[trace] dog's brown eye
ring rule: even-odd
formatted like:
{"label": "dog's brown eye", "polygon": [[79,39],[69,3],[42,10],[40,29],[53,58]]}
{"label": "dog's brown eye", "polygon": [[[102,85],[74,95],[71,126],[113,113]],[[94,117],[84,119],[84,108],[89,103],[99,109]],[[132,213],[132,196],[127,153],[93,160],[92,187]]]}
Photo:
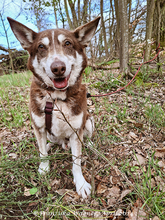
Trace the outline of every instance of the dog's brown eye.
{"label": "dog's brown eye", "polygon": [[65,43],[66,48],[67,47],[68,47],[72,45],[71,42],[67,41]]}
{"label": "dog's brown eye", "polygon": [[37,47],[40,49],[45,49],[45,46],[42,44],[41,44]]}

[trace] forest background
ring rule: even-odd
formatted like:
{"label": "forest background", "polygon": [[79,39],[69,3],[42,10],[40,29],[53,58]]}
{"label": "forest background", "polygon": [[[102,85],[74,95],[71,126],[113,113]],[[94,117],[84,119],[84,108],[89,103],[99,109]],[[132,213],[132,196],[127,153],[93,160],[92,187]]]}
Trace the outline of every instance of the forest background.
{"label": "forest background", "polygon": [[[75,219],[140,220],[165,220],[165,103],[165,0],[159,0],[34,0],[1,0],[0,7],[0,148],[0,219],[13,220],[25,219],[36,220],[60,219],[64,220]],[[40,161],[38,148],[32,127],[28,108],[30,88],[32,73],[27,70],[28,53],[24,51],[12,32],[7,21],[7,15],[17,20],[37,32],[51,28],[64,28],[72,30],[99,16],[101,19],[95,35],[86,51],[88,58],[88,65],[83,74],[83,81],[86,85],[88,92],[93,95],[108,93],[123,88],[121,91],[110,96],[90,98],[87,100],[88,110],[95,120],[95,130],[92,140],[86,140],[82,152],[82,168],[84,177],[92,186],[92,196],[84,201],[77,195],[73,181],[71,151],[65,151],[58,145],[54,145],[49,152],[50,168],[51,172],[42,177],[37,171]],[[129,86],[125,87],[137,71],[141,64],[142,66],[135,78]],[[147,64],[143,62],[155,58]]]}
{"label": "forest background", "polygon": [[[145,1],[141,0],[103,0],[98,1],[96,0],[54,0],[50,1],[42,0],[20,0],[16,2],[15,1],[3,0],[0,7],[0,46],[1,54],[8,51],[9,57],[0,55],[0,60],[5,61],[5,65],[1,64],[1,72],[13,71],[19,67],[21,69],[26,68],[26,64],[27,58],[26,53],[13,53],[21,49],[19,44],[10,29],[6,17],[10,16],[14,19],[21,22],[36,31],[40,31],[51,28],[64,28],[72,30],[79,26],[84,24],[90,21],[96,17],[101,15],[101,21],[96,34],[87,50],[88,57],[92,63],[108,61],[115,59],[120,59],[120,70],[125,72],[131,72],[130,66],[135,60],[135,58],[141,57],[145,48],[145,61],[149,60],[151,51],[151,48],[157,48],[160,42],[162,48],[165,44],[165,4],[164,0],[149,0]],[[22,60],[20,61],[22,55]]]}

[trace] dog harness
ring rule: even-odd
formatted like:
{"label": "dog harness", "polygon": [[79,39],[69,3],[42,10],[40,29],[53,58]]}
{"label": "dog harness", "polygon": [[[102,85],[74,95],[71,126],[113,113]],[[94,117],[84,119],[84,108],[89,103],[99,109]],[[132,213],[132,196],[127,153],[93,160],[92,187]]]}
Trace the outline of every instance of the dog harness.
{"label": "dog harness", "polygon": [[[50,134],[51,132],[52,118],[53,104],[53,102],[48,101],[46,102],[45,111],[45,121],[46,129]],[[91,97],[91,96],[88,92],[87,94],[87,98]]]}
{"label": "dog harness", "polygon": [[53,104],[52,102],[48,102],[47,100],[45,108],[45,120],[46,128],[51,134],[51,130],[52,118]]}

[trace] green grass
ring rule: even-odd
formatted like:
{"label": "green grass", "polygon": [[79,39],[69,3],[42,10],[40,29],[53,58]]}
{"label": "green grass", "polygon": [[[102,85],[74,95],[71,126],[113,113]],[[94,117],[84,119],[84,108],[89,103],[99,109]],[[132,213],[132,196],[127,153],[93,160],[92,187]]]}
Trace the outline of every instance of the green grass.
{"label": "green grass", "polygon": [[0,87],[3,88],[10,88],[10,86],[15,87],[23,87],[28,86],[30,85],[29,81],[32,76],[32,73],[29,71],[25,72],[16,74],[4,75],[0,77]]}
{"label": "green grass", "polygon": [[157,127],[158,128],[165,127],[165,115],[164,111],[160,105],[158,104],[152,105],[154,104],[149,104],[151,105],[146,106],[145,112],[144,113],[148,121],[150,126],[153,125]]}
{"label": "green grass", "polygon": [[102,71],[102,75],[99,79],[99,80],[91,84],[90,87],[93,87],[99,90],[99,92],[105,92],[109,91],[113,88],[118,89],[116,88],[121,87],[125,84],[123,82],[113,76],[113,74],[109,73],[106,78],[104,75],[104,71]]}
{"label": "green grass", "polygon": [[102,62],[97,65],[110,65],[114,63],[119,62],[118,58],[117,60],[113,60],[106,62]]}
{"label": "green grass", "polygon": [[29,118],[29,112],[27,106],[27,105],[29,101],[29,90],[30,80],[32,76],[33,75],[29,72],[25,72],[21,74],[17,74],[5,75],[0,77],[0,89],[1,87],[0,94],[0,107],[1,111],[0,118],[0,127],[4,126],[11,129],[13,127],[22,127]]}
{"label": "green grass", "polygon": [[136,190],[136,195],[138,194],[143,201],[144,202],[143,206],[143,208],[144,206],[149,213],[149,209],[151,209],[153,213],[159,217],[161,219],[165,219],[165,212],[164,208],[165,204],[165,193],[163,189],[164,187],[164,183],[162,182],[158,183],[160,184],[156,186],[152,183],[152,180],[158,176],[163,180],[165,177],[165,173],[163,173],[157,163],[158,163],[158,159],[156,162],[154,158],[154,153],[150,154],[152,155],[148,155],[149,157],[148,164],[146,165],[147,169],[143,169],[145,168],[141,166],[142,165],[136,166],[136,170],[140,169],[142,172],[141,176],[140,177],[137,170],[137,174],[135,170],[135,176],[137,177],[131,176],[134,178]]}

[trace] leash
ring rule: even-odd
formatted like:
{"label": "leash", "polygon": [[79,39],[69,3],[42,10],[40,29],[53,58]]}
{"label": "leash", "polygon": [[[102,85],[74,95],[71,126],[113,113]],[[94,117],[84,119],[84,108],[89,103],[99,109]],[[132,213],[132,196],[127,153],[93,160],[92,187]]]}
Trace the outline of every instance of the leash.
{"label": "leash", "polygon": [[89,93],[87,93],[87,98],[94,97],[100,97],[112,95],[112,94],[117,93],[129,86],[135,78],[140,70],[140,69],[142,65],[150,62],[156,59],[156,58],[159,54],[161,50],[159,48],[160,46],[160,42],[159,45],[156,50],[157,52],[158,48],[159,50],[153,59],[149,60],[150,61],[143,62],[145,51],[144,49],[144,51],[142,59],[142,62],[137,71],[133,77],[127,85],[115,91],[108,93],[104,94],[92,95]]}
{"label": "leash", "polygon": [[[156,50],[157,52],[158,48],[159,50],[158,52],[153,59],[149,60],[150,61],[143,62],[145,51],[144,51],[142,59],[142,62],[134,76],[127,85],[117,90],[106,94],[92,95],[89,93],[87,93],[87,98],[92,97],[99,97],[108,96],[113,94],[119,92],[124,89],[130,85],[137,75],[142,65],[150,62],[156,59],[156,58],[160,52],[161,50],[159,48],[160,47],[160,43],[158,47]],[[50,134],[51,132],[52,118],[52,114],[54,103],[49,101],[46,102],[45,111],[45,121],[46,129],[47,129]],[[48,94],[50,95],[49,92]]]}

